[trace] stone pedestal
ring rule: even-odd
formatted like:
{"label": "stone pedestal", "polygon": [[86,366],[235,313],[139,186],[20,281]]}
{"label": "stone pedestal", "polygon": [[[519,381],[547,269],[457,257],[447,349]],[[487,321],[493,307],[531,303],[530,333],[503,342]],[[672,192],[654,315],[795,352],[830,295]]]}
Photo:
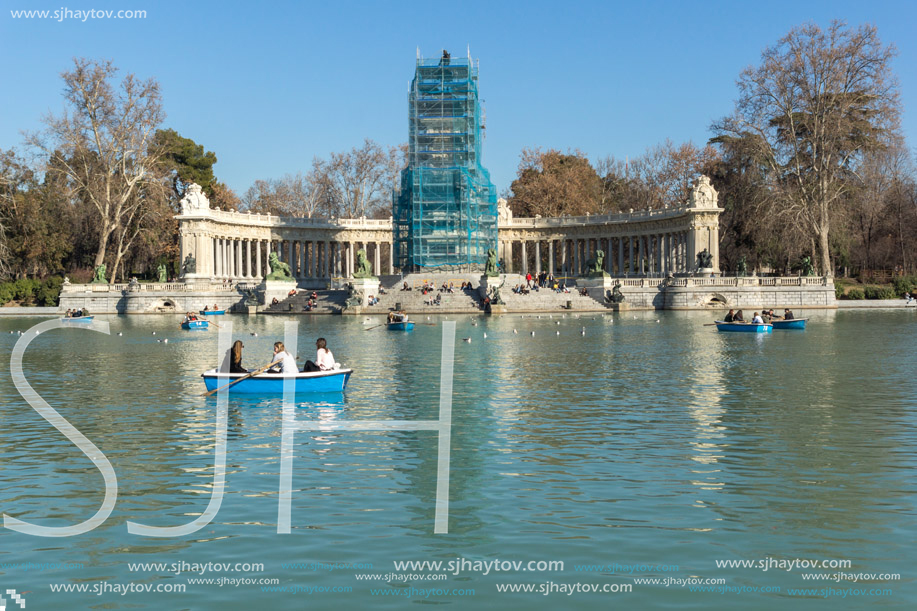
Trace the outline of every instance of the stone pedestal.
{"label": "stone pedestal", "polygon": [[378,293],[380,282],[378,278],[372,277],[374,278],[355,278],[350,281],[356,291],[362,292],[363,298],[362,306],[367,306],[367,300],[370,295],[378,297]]}
{"label": "stone pedestal", "polygon": [[607,291],[612,289],[616,280],[606,273],[600,276],[590,276],[577,278],[576,283],[576,287],[579,289],[583,288],[592,289],[601,289],[603,295]]}
{"label": "stone pedestal", "polygon": [[710,277],[714,272],[714,268],[710,267],[705,268],[698,268],[696,271],[696,276],[701,277]]}
{"label": "stone pedestal", "polygon": [[622,312],[630,310],[632,307],[625,302],[617,303],[609,304],[608,308],[614,312]]}
{"label": "stone pedestal", "polygon": [[290,290],[294,289],[298,286],[295,281],[288,281],[266,280],[261,283],[258,289],[259,297],[262,297],[262,305],[269,306],[275,297],[280,301],[286,299]]}
{"label": "stone pedestal", "polygon": [[247,309],[246,310],[249,315],[253,315],[257,314],[258,308],[258,306],[243,306]]}

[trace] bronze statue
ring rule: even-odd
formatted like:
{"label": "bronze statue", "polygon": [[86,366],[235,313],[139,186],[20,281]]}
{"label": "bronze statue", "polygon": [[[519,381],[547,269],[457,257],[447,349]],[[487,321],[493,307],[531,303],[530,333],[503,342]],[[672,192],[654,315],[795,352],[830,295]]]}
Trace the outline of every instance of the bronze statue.
{"label": "bronze statue", "polygon": [[489,277],[495,277],[499,276],[499,267],[497,261],[497,254],[495,248],[490,248],[487,252],[487,260],[485,266],[485,275]]}
{"label": "bronze statue", "polygon": [[621,303],[625,301],[625,297],[621,291],[621,284],[617,281],[613,287],[613,290],[609,292],[607,299],[612,303],[616,304]]}
{"label": "bronze statue", "polygon": [[745,255],[742,255],[739,259],[737,265],[737,276],[745,276],[747,273],[747,259]]}
{"label": "bronze statue", "polygon": [[348,285],[349,291],[349,295],[345,302],[344,307],[345,310],[351,307],[358,307],[363,305],[364,299],[362,291],[357,290],[352,283]]}
{"label": "bronze statue", "polygon": [[712,268],[713,256],[712,255],[706,248],[697,254],[697,268],[703,269]]}
{"label": "bronze statue", "polygon": [[185,259],[183,263],[182,268],[184,274],[192,274],[196,272],[196,261],[192,254],[188,254]]}
{"label": "bronze statue", "polygon": [[594,257],[588,259],[585,264],[586,270],[586,275],[589,277],[599,277],[608,275],[604,270],[604,262],[605,254],[603,250],[597,250]]}
{"label": "bronze statue", "polygon": [[280,261],[279,257],[276,252],[271,252],[269,256],[269,264],[272,272],[264,279],[267,281],[280,281],[291,282],[294,280],[289,265]]}
{"label": "bronze statue", "polygon": [[357,260],[356,265],[356,269],[353,274],[353,278],[374,278],[372,271],[372,267],[367,257],[365,249],[359,249],[356,254]]}
{"label": "bronze statue", "polygon": [[167,282],[167,269],[165,265],[161,263],[157,268],[158,276],[158,282],[163,283]]}
{"label": "bronze statue", "polygon": [[108,282],[106,278],[106,267],[104,262],[95,268],[94,272],[94,276],[90,284],[102,283],[107,284]]}

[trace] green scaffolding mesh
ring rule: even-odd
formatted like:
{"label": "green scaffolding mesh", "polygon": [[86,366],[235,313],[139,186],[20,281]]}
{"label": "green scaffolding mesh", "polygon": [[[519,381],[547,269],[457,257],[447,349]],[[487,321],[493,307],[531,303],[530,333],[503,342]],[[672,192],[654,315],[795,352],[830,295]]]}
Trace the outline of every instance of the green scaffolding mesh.
{"label": "green scaffolding mesh", "polygon": [[482,133],[483,124],[477,88],[478,68],[471,59],[456,59],[445,56],[437,59],[418,59],[409,97],[409,150],[408,167],[401,172],[401,190],[393,195],[396,258],[403,271],[450,266],[470,269],[485,263],[488,248],[496,248],[497,232],[496,190],[486,169],[481,165]]}

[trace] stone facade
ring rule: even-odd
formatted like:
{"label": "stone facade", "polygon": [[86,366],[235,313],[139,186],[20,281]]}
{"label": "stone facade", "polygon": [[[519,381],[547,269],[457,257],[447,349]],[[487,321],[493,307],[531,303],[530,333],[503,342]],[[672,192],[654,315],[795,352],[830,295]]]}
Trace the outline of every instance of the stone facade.
{"label": "stone facade", "polygon": [[[713,273],[719,273],[718,220],[717,194],[706,177],[699,177],[688,202],[682,206],[617,214],[550,218],[514,218],[504,199],[498,205],[498,258],[505,262],[504,272],[540,273],[543,266],[556,276],[579,276],[586,261],[601,249],[606,253],[605,263],[608,274],[620,277],[689,274],[696,271],[696,255],[706,248],[713,256]],[[332,278],[351,278],[355,267],[355,252],[364,247],[376,274],[394,274],[392,219],[365,219],[291,218],[211,209],[205,195],[193,184],[182,202],[182,213],[176,217],[180,223],[182,262],[190,255],[196,263],[194,271],[183,270],[183,281],[219,280],[260,282],[268,272],[268,254],[275,252],[289,265],[301,288],[321,288]],[[522,262],[516,270],[515,260]]]}

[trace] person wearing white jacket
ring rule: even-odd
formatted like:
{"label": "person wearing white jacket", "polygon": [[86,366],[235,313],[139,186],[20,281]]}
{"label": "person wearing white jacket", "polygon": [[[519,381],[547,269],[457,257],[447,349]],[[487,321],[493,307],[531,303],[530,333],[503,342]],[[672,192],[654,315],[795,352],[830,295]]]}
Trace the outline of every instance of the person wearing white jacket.
{"label": "person wearing white jacket", "polygon": [[298,373],[298,368],[294,356],[286,352],[283,342],[275,342],[273,352],[273,362],[280,362],[269,370],[269,373],[294,374]]}

